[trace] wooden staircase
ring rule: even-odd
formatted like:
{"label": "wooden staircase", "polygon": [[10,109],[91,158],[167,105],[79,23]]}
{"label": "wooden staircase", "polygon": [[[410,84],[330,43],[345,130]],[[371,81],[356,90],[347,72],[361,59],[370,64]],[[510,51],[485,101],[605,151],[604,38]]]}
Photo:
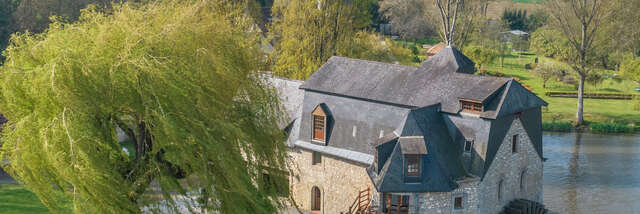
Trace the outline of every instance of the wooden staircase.
{"label": "wooden staircase", "polygon": [[515,200],[510,202],[509,205],[505,206],[504,209],[500,214],[548,214],[549,210],[545,208],[545,206],[544,205],[534,201],[523,199],[517,199]]}
{"label": "wooden staircase", "polygon": [[361,191],[360,190],[357,197],[354,201],[349,208],[347,212],[342,212],[345,214],[368,214],[372,213],[370,207],[371,209],[371,203],[370,205],[371,197],[370,188],[365,189]]}

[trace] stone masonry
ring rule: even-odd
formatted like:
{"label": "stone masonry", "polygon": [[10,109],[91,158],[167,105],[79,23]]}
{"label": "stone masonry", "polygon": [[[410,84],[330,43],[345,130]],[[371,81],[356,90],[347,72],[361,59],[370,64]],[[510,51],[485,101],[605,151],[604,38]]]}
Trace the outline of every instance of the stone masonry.
{"label": "stone masonry", "polygon": [[292,197],[300,210],[307,211],[311,210],[311,190],[313,186],[317,186],[320,190],[322,194],[321,213],[326,214],[338,214],[341,212],[346,212],[357,196],[359,191],[369,188],[371,196],[374,201],[378,201],[378,195],[372,183],[365,170],[367,166],[357,163],[323,154],[321,163],[316,165],[312,165],[312,152],[310,151],[298,148],[293,148],[289,153],[289,159],[293,165],[292,175],[290,177],[291,191]]}
{"label": "stone masonry", "polygon": [[[531,200],[541,202],[542,188],[542,170],[543,164],[541,159],[535,150],[527,133],[524,129],[520,119],[516,119],[511,126],[498,151],[496,156],[479,187],[480,208],[479,213],[498,213],[511,201],[517,198],[522,198]],[[517,152],[512,154],[512,138],[517,134]],[[498,196],[499,184],[502,180],[502,187],[500,199]],[[524,174],[524,179],[521,187],[521,178]]]}
{"label": "stone masonry", "polygon": [[[451,192],[417,193],[417,206],[412,206],[412,213],[427,213],[432,214],[447,213],[458,214],[477,213],[477,209],[479,204],[478,197],[478,186],[480,182],[480,178],[471,178],[458,182],[459,188]],[[463,196],[463,209],[454,210],[453,206],[454,197]]]}

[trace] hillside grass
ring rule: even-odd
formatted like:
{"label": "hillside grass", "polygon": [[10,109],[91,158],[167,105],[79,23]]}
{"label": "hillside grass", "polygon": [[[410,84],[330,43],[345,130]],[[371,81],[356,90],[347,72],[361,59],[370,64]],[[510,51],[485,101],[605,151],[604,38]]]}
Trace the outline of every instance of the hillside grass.
{"label": "hillside grass", "polygon": [[42,204],[36,195],[28,190],[22,186],[17,184],[0,184],[0,213],[5,214],[21,214],[26,213],[33,214],[46,213],[50,213],[48,209]]}
{"label": "hillside grass", "polygon": [[520,9],[527,10],[528,13],[531,14],[536,11],[543,9],[544,5],[542,4],[545,0],[502,0],[498,1],[494,1],[490,3],[487,9],[487,15],[489,18],[500,19],[502,16],[505,9]]}
{"label": "hillside grass", "polygon": [[[504,68],[500,66],[500,60],[498,59],[486,66],[486,72],[495,74],[497,72],[505,73],[505,76],[519,77],[521,84],[528,84],[534,93],[549,103],[548,107],[543,108],[543,121],[549,122],[553,121],[564,122],[570,122],[575,120],[577,102],[576,98],[547,97],[544,92],[547,90],[578,91],[575,86],[562,83],[552,79],[548,81],[546,90],[542,86],[542,80],[534,75],[533,70],[524,69],[525,64],[534,62],[536,55],[521,55],[520,57],[516,56],[510,56],[505,58]],[[626,124],[635,123],[640,123],[640,111],[634,109],[633,104],[637,101],[629,100],[589,99],[584,99],[584,119],[589,122],[604,122],[609,123],[614,122]],[[638,85],[631,81],[627,80],[617,81],[611,78],[605,79],[603,83],[595,87],[591,85],[587,84],[585,88],[585,92],[609,92],[628,93],[639,94],[633,90]],[[599,71],[612,74],[612,71]],[[542,60],[551,60],[549,59],[539,59]]]}

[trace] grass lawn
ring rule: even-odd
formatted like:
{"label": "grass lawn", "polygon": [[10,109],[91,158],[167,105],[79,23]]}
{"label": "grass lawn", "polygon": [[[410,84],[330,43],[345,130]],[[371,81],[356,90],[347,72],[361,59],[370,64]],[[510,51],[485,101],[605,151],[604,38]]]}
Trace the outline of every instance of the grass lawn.
{"label": "grass lawn", "polygon": [[5,214],[20,214],[27,213],[32,214],[45,213],[49,213],[48,209],[42,204],[35,194],[29,191],[21,185],[13,184],[0,184],[0,213]]}
{"label": "grass lawn", "polygon": [[[542,88],[542,80],[534,75],[532,71],[524,69],[525,64],[534,62],[536,55],[522,55],[520,58],[516,56],[510,56],[505,59],[504,67],[500,67],[500,60],[498,59],[486,66],[486,71],[490,73],[502,72],[507,76],[511,76],[519,78],[521,83],[530,85],[534,93],[535,93],[550,104],[545,110],[543,107],[543,121],[551,121],[555,118],[559,121],[565,121],[567,122],[575,120],[575,115],[577,102],[577,98],[568,98],[548,97],[544,95],[545,90],[561,90],[564,91],[573,90],[578,91],[574,86],[565,84],[554,79],[548,81],[546,89]],[[640,111],[634,110],[633,105],[634,101],[630,100],[584,99],[584,119],[589,122],[610,122],[633,123],[640,123]],[[639,85],[627,80],[619,81],[611,79],[605,79],[603,83],[595,87],[588,84],[586,86],[586,92],[604,92],[637,93],[633,89]],[[540,60],[549,60],[540,58]]]}

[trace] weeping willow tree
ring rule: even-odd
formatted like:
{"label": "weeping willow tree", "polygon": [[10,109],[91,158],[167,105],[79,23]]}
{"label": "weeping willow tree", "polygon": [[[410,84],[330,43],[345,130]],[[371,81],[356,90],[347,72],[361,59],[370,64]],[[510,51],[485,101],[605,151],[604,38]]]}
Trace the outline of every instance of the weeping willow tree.
{"label": "weeping willow tree", "polygon": [[[189,211],[215,210],[221,213],[274,213],[282,204],[275,187],[278,179],[264,179],[268,170],[284,168],[285,147],[282,134],[276,123],[283,115],[273,91],[263,83],[255,72],[261,61],[250,28],[250,19],[244,17],[243,5],[235,1],[194,1],[167,1],[139,6],[128,4],[117,6],[108,14],[90,8],[84,11],[78,22],[71,24],[55,21],[42,35],[22,34],[14,36],[5,54],[7,61],[0,71],[1,90],[0,110],[9,121],[3,127],[0,158],[10,161],[3,168],[34,192],[47,207],[54,212],[103,213],[139,213],[154,207],[164,207],[161,211],[183,212],[177,209],[186,206]],[[123,130],[132,145],[128,156],[118,138],[118,129]]]}

